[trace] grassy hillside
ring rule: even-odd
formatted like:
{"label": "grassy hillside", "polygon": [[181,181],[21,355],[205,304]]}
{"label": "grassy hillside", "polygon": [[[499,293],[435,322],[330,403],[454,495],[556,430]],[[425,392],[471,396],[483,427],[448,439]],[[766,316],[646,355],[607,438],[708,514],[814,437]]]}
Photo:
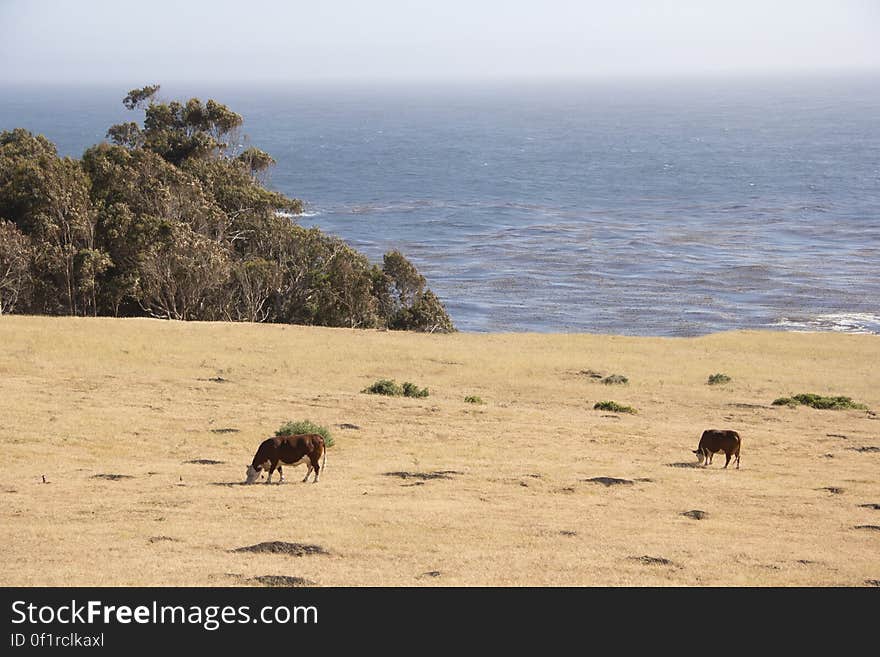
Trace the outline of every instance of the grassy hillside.
{"label": "grassy hillside", "polygon": [[[269,325],[0,316],[0,532],[0,585],[238,585],[264,575],[298,577],[322,585],[856,585],[880,578],[880,510],[861,505],[880,504],[880,452],[879,418],[864,410],[833,411],[771,406],[774,399],[804,392],[847,396],[880,412],[880,336],[742,332],[687,339],[570,335],[433,335]],[[329,426],[335,439],[319,484],[300,484],[304,469],[288,469],[285,485],[238,486],[259,442],[286,420],[306,419]],[[709,469],[691,468],[700,432],[707,428],[734,428],[743,436],[742,468],[723,471],[723,454]],[[380,397],[359,392],[377,379],[413,382],[430,390],[428,398]],[[267,540],[319,545],[330,553],[298,556],[230,551]],[[636,408],[636,415],[593,410],[595,403],[610,400]],[[584,371],[627,376],[626,385],[604,385]],[[707,385],[707,376],[722,372],[733,379],[722,385]],[[631,481],[609,486],[590,480],[602,476]],[[681,514],[694,509],[707,512],[701,521]],[[464,403],[465,396],[479,396],[486,404]],[[207,458],[219,464],[186,463]]]}

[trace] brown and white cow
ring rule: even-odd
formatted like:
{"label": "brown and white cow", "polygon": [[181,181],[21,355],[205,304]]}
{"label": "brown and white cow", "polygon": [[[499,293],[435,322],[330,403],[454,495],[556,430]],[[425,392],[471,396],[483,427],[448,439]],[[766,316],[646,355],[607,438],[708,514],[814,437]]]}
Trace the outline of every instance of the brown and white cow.
{"label": "brown and white cow", "polygon": [[251,464],[247,467],[245,484],[253,484],[264,470],[268,473],[266,484],[270,483],[272,475],[277,467],[280,477],[280,483],[284,481],[283,476],[282,465],[296,466],[303,463],[307,464],[308,468],[303,482],[307,481],[313,469],[315,473],[313,483],[317,483],[320,471],[326,459],[326,450],[323,437],[317,434],[299,434],[301,435],[277,436],[264,440],[259,446]]}
{"label": "brown and white cow", "polygon": [[725,469],[729,464],[732,456],[736,456],[736,466],[739,470],[740,459],[741,439],[738,433],[732,430],[726,430],[710,429],[703,432],[697,449],[693,453],[698,455],[699,463],[708,466],[712,461],[714,453],[723,451],[726,455]]}

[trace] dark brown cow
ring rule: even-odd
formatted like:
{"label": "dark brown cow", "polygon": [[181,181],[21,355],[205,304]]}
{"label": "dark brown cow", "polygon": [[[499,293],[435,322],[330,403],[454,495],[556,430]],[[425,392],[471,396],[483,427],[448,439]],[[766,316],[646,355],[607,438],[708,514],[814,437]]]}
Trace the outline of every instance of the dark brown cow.
{"label": "dark brown cow", "polygon": [[296,466],[304,462],[309,465],[303,482],[307,481],[313,469],[315,473],[313,482],[317,483],[320,471],[326,458],[326,451],[323,437],[317,434],[299,434],[301,435],[278,436],[267,439],[262,442],[246,472],[246,484],[254,483],[264,469],[268,473],[266,484],[270,483],[272,474],[277,467],[281,479],[279,483],[283,482],[282,464]]}
{"label": "dark brown cow", "polygon": [[739,470],[740,460],[741,438],[737,432],[732,430],[724,430],[710,429],[703,432],[697,449],[693,453],[698,455],[699,460],[704,466],[708,466],[712,462],[713,454],[722,451],[726,454],[725,468],[727,468],[732,456],[736,456],[736,466]]}

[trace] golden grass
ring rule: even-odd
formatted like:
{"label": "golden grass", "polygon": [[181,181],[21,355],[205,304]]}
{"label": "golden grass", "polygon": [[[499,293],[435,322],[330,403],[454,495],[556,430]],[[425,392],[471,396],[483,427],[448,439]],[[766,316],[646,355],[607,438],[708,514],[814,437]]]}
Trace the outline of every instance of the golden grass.
{"label": "golden grass", "polygon": [[[461,334],[445,336],[269,325],[0,316],[1,585],[238,585],[260,575],[296,575],[323,585],[860,585],[880,578],[880,532],[855,526],[880,524],[880,512],[860,505],[880,502],[880,454],[850,449],[880,444],[880,420],[865,412],[769,407],[774,398],[801,392],[847,395],[880,411],[880,336],[740,332],[685,339],[577,335]],[[289,469],[284,486],[237,486],[259,442],[286,420],[307,418],[330,427],[336,440],[319,485],[300,484],[304,469]],[[743,435],[742,469],[688,467],[703,428],[734,428]],[[234,548],[271,540],[319,544],[332,554],[300,557],[230,552]],[[379,377],[412,381],[431,390],[427,399],[385,398],[359,393]],[[462,474],[423,482],[384,475],[393,471],[426,472],[453,469]],[[577,373],[585,369],[626,375],[630,385],[608,387]],[[605,398],[636,407],[638,415],[616,415],[591,408]],[[651,480],[609,487],[583,480],[602,476]],[[707,375],[722,371],[734,379],[724,386],[707,386]],[[709,513],[700,521],[680,515],[695,508]],[[185,464],[198,457],[224,461],[219,465]],[[118,481],[93,478],[97,473],[130,475]],[[486,405],[465,404],[466,395],[481,396]],[[642,556],[669,559],[670,565],[643,562]],[[361,430],[339,429],[341,423],[359,424]]]}

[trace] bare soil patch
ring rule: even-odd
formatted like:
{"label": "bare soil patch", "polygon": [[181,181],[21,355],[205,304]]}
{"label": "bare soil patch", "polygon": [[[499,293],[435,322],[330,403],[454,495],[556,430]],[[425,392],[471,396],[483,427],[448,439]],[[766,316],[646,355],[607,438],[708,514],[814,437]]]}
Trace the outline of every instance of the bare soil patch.
{"label": "bare soil patch", "polygon": [[255,582],[267,587],[293,587],[314,586],[315,582],[298,576],[278,575],[262,575],[249,578],[248,581]]}
{"label": "bare soil patch", "polygon": [[276,554],[284,554],[298,557],[317,554],[326,555],[330,553],[320,545],[295,543],[279,541],[270,541],[248,546],[234,549],[233,552],[267,553]]}
{"label": "bare soil patch", "polygon": [[454,470],[439,470],[441,471],[421,472],[411,472],[403,471],[387,472],[383,475],[390,477],[397,477],[403,479],[415,479],[425,481],[425,480],[446,479],[453,479],[453,475],[459,475],[464,473]]}

